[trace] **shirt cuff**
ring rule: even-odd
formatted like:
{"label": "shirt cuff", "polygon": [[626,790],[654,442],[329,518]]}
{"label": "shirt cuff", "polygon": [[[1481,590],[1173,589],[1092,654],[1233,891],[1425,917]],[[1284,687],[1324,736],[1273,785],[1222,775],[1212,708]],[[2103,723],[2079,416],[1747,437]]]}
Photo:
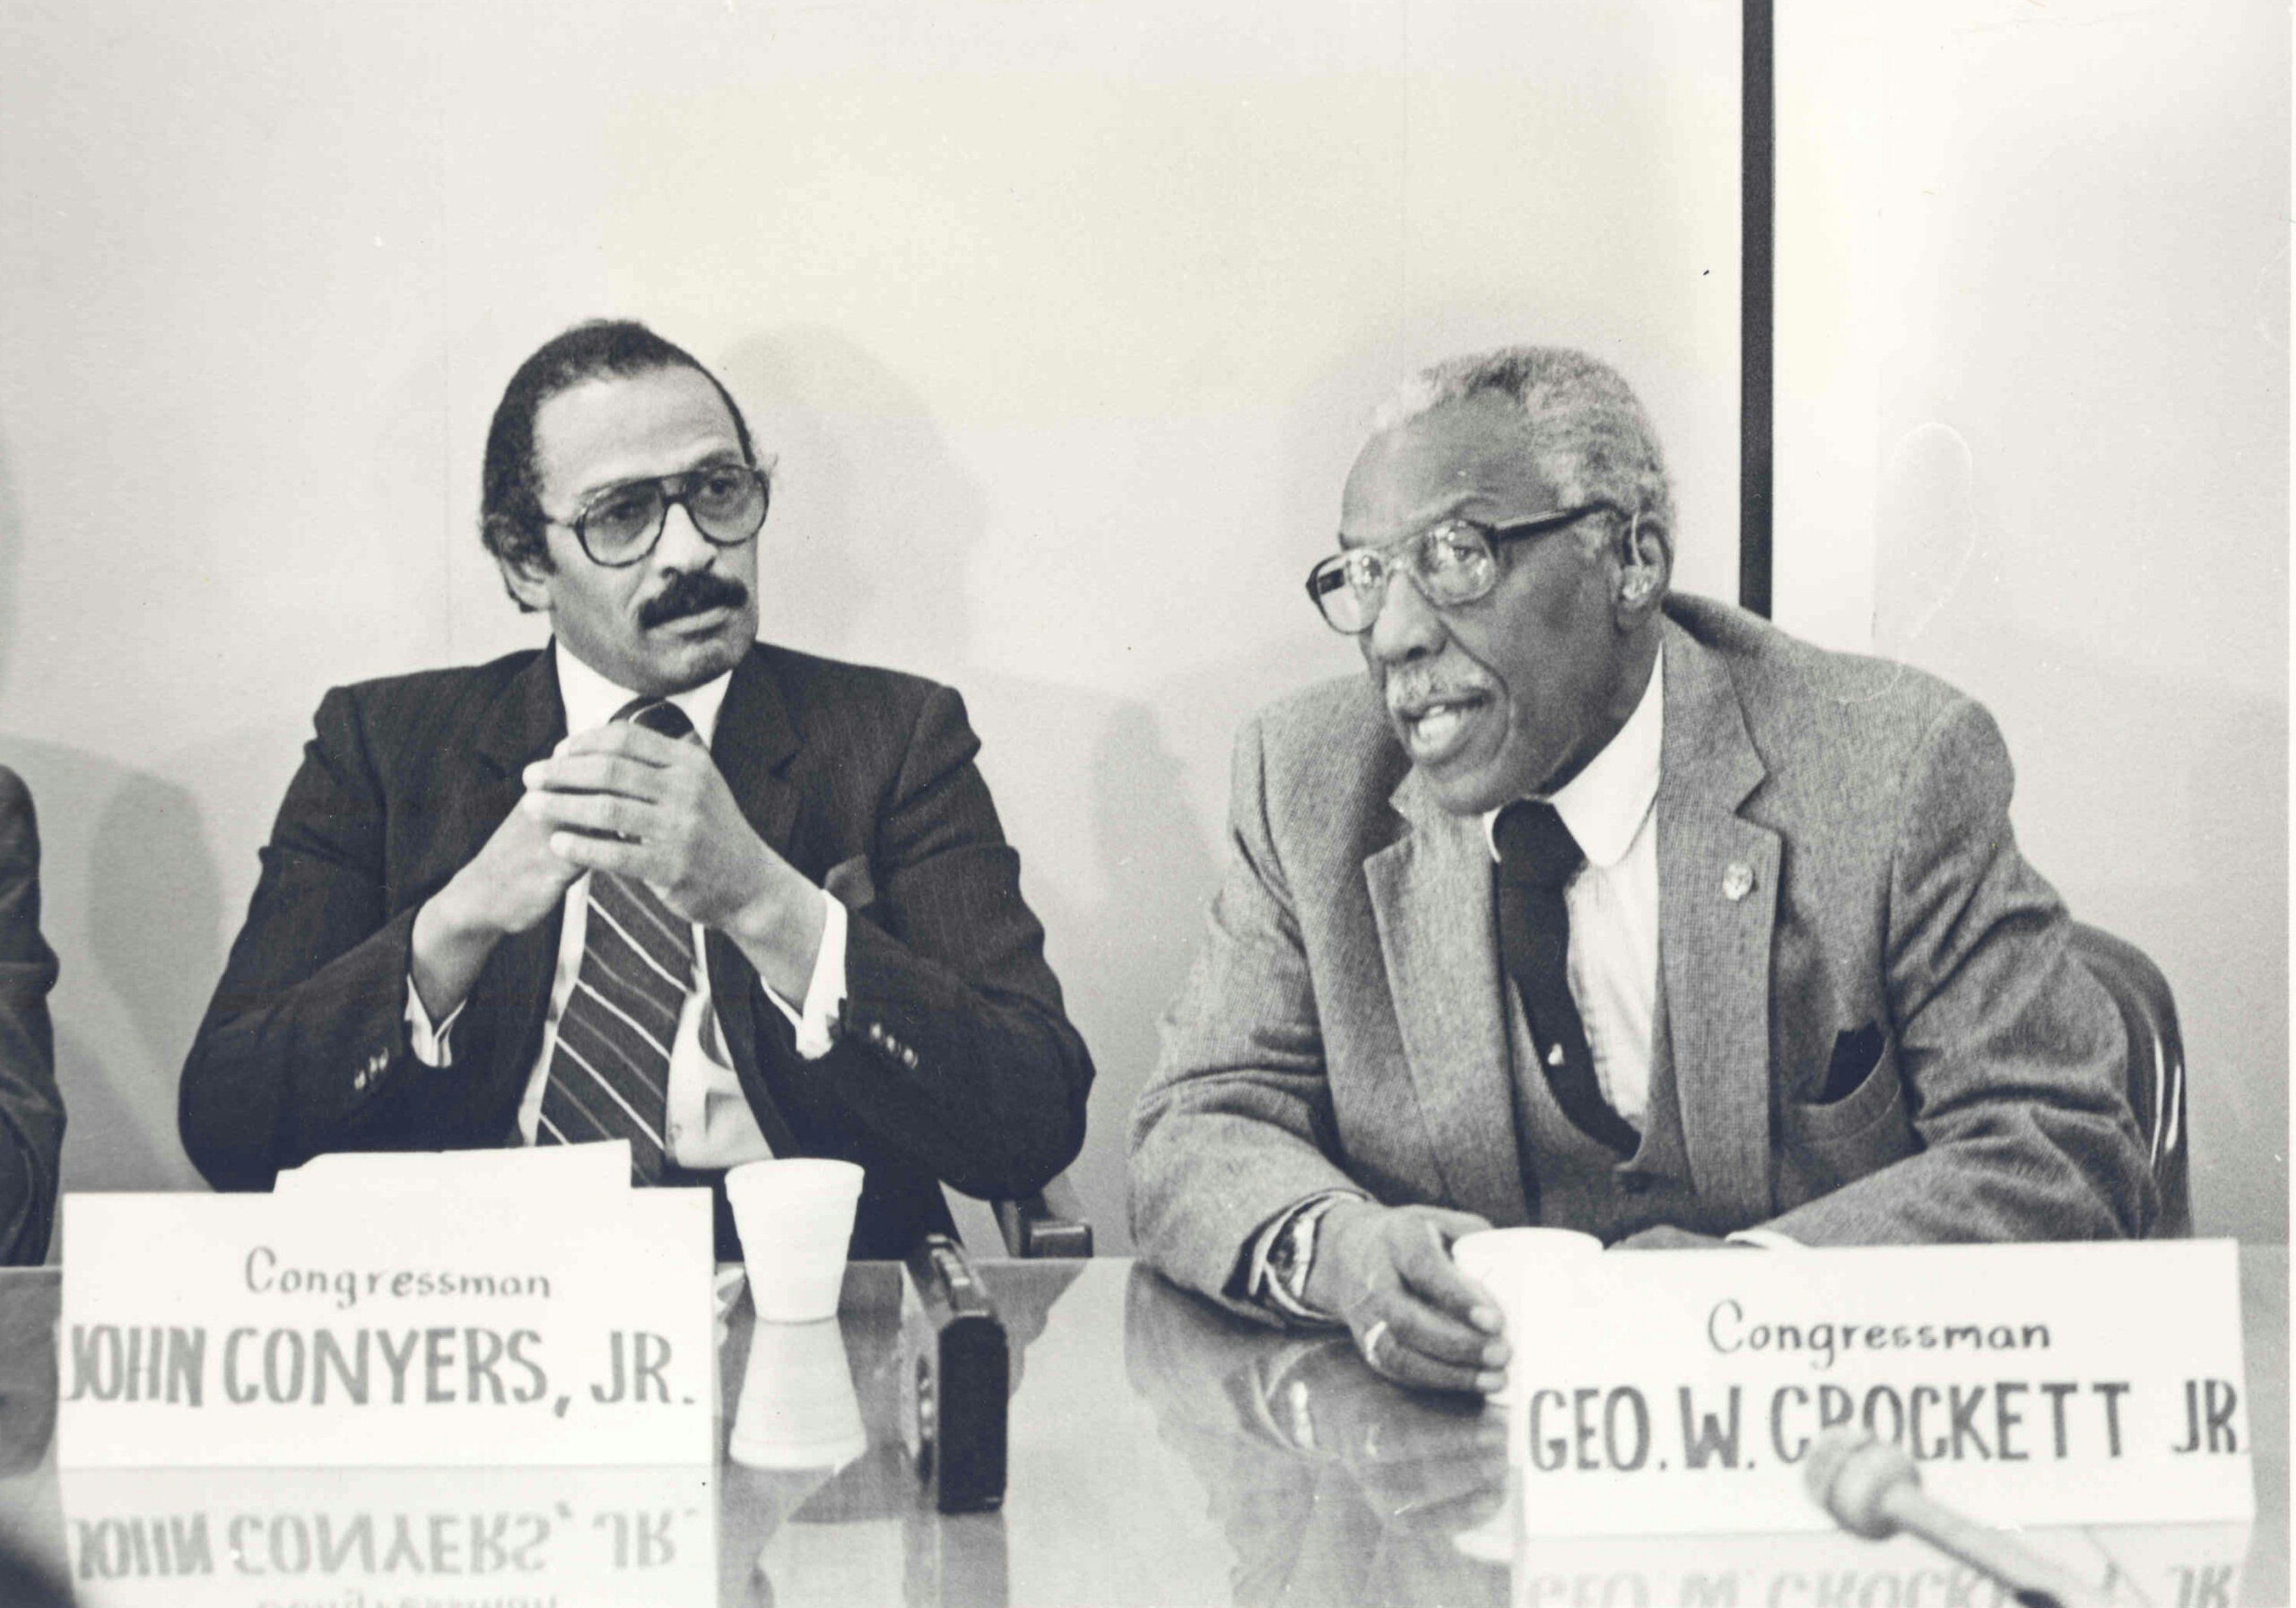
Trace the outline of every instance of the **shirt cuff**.
{"label": "shirt cuff", "polygon": [[1805,1248],[1801,1242],[1779,1230],[1761,1228],[1751,1228],[1733,1232],[1726,1236],[1726,1243],[1738,1244],[1769,1249],[1796,1249]]}
{"label": "shirt cuff", "polygon": [[765,994],[796,1030],[796,1047],[802,1058],[813,1061],[826,1055],[833,1044],[833,1028],[839,1016],[847,992],[846,955],[849,917],[843,903],[823,890],[824,924],[814,966],[802,1010],[793,1006],[761,979]]}
{"label": "shirt cuff", "polygon": [[412,1051],[418,1061],[431,1068],[445,1068],[453,1065],[449,1036],[464,1005],[459,1004],[434,1027],[411,976],[407,985],[407,1001],[404,1016],[408,1027]]}
{"label": "shirt cuff", "polygon": [[1300,1322],[1330,1324],[1338,1320],[1307,1304],[1304,1299],[1305,1275],[1312,1267],[1301,1269],[1301,1294],[1295,1295],[1274,1273],[1269,1262],[1278,1240],[1298,1222],[1311,1213],[1319,1217],[1340,1201],[1367,1198],[1355,1190],[1332,1189],[1307,1197],[1279,1214],[1263,1229],[1253,1245],[1246,1289],[1247,1297],[1288,1318]]}

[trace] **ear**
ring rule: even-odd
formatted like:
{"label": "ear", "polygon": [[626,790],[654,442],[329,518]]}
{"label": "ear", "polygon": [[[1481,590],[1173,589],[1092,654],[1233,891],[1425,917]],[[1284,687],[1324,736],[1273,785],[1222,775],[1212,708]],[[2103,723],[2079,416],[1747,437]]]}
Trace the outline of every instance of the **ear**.
{"label": "ear", "polygon": [[505,555],[519,551],[518,534],[505,517],[497,515],[488,521],[488,545],[494,557],[507,592],[522,610],[549,613],[552,604],[548,578],[552,570],[546,552],[516,558]]}
{"label": "ear", "polygon": [[1633,628],[1657,612],[1665,595],[1671,573],[1671,539],[1662,521],[1638,511],[1620,538],[1616,607],[1617,618],[1622,628]]}

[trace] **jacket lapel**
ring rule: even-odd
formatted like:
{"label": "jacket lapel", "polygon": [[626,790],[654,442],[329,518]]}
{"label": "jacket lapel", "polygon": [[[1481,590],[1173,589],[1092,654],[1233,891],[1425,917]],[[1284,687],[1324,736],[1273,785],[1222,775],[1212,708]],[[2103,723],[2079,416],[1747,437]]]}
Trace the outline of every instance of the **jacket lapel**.
{"label": "jacket lapel", "polygon": [[1365,870],[1394,1006],[1417,1100],[1449,1204],[1502,1223],[1525,1221],[1528,1210],[1517,1144],[1495,921],[1492,865],[1478,820],[1451,816],[1439,806],[1413,770],[1390,799],[1410,825],[1400,840],[1366,859]]}
{"label": "jacket lapel", "polygon": [[[799,792],[787,771],[800,748],[796,725],[760,649],[753,647],[735,669],[718,718],[711,747],[712,756],[751,828],[775,853],[789,857]],[[788,1030],[778,1020],[761,1025],[756,1016],[756,973],[737,945],[723,934],[711,931],[706,938],[713,1000],[728,1052],[767,1143],[778,1156],[801,1154],[801,1148],[764,1077],[757,1055],[763,1025],[777,1043]]]}
{"label": "jacket lapel", "polygon": [[1770,1200],[1770,971],[1780,850],[1777,833],[1741,818],[1736,811],[1768,773],[1751,743],[1734,685],[1711,654],[1669,620],[1665,624],[1665,684],[1661,776],[1657,804],[1661,966],[1687,1158],[1698,1195],[1741,1217],[1767,1216]]}
{"label": "jacket lapel", "polygon": [[753,830],[776,852],[787,856],[799,795],[786,771],[800,745],[794,720],[760,649],[753,646],[735,669],[718,717],[711,754]]}
{"label": "jacket lapel", "polygon": [[[521,774],[527,764],[544,756],[566,733],[566,721],[558,686],[554,642],[515,677],[477,726],[474,744],[480,761],[482,795],[480,817],[488,834],[516,807],[525,790]],[[562,900],[552,917],[499,945],[478,985],[502,1004],[495,1023],[488,1082],[514,1090],[523,1089],[549,1002],[562,925]],[[468,851],[475,853],[483,836]]]}

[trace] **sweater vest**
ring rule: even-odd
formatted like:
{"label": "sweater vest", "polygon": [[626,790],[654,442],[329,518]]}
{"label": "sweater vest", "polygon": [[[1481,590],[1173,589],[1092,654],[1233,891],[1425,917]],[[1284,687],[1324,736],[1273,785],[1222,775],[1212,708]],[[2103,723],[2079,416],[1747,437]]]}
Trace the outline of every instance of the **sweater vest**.
{"label": "sweater vest", "polygon": [[1574,1125],[1559,1106],[1544,1072],[1515,986],[1501,977],[1508,1023],[1518,1148],[1531,1222],[1591,1233],[1607,1245],[1649,1227],[1665,1223],[1695,1232],[1720,1235],[1734,1226],[1702,1208],[1693,1186],[1684,1142],[1664,986],[1660,983],[1653,1018],[1650,1075],[1639,1146],[1631,1157],[1622,1158]]}

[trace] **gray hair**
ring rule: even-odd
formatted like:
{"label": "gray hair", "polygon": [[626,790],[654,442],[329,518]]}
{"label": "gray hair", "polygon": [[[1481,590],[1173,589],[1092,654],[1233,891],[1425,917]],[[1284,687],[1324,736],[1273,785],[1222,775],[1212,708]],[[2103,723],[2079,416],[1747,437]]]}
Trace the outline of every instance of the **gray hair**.
{"label": "gray hair", "polygon": [[1656,430],[1624,378],[1606,364],[1573,349],[1515,345],[1437,362],[1408,378],[1373,415],[1373,433],[1386,433],[1439,407],[1488,393],[1502,395],[1520,409],[1532,427],[1534,457],[1539,473],[1568,503],[1608,500],[1628,513],[1657,521],[1673,535],[1671,490]]}

